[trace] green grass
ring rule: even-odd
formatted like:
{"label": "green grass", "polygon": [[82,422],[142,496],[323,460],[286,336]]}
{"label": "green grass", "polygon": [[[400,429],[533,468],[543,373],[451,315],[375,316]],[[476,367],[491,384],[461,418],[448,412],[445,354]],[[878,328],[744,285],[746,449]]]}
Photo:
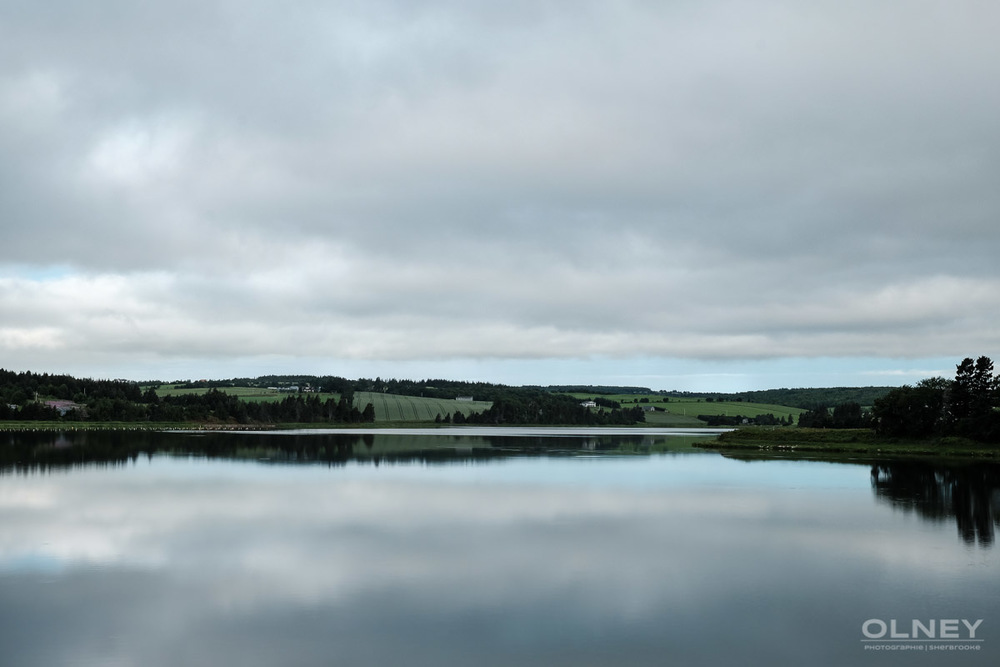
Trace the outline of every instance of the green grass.
{"label": "green grass", "polygon": [[716,440],[695,445],[737,454],[742,458],[787,458],[805,454],[812,458],[822,457],[875,459],[891,457],[926,456],[947,458],[962,457],[997,458],[1000,454],[1000,447],[956,437],[922,439],[882,438],[869,429],[819,429],[788,427],[744,427],[723,434]]}
{"label": "green grass", "polygon": [[373,404],[375,410],[376,422],[433,422],[439,413],[442,417],[459,412],[466,416],[473,412],[482,412],[490,407],[492,403],[485,401],[459,401],[443,399],[405,396],[372,392],[355,392],[355,405],[362,409],[369,403]]}
{"label": "green grass", "polygon": [[[433,422],[438,415],[443,416],[460,412],[466,416],[473,412],[481,412],[491,407],[491,402],[485,401],[460,402],[455,400],[405,396],[372,392],[355,392],[353,405],[362,411],[368,403],[372,403],[375,409],[376,423],[389,422],[401,422],[420,423]],[[247,401],[279,401],[292,394],[271,389],[251,387],[220,387],[220,391]],[[196,395],[207,393],[210,389],[202,388],[190,389],[180,388],[175,385],[162,385],[156,389],[158,396]],[[340,395],[333,393],[318,393],[307,396],[318,396],[321,401],[329,399],[339,400]]]}
{"label": "green grass", "polygon": [[658,412],[645,412],[645,425],[656,427],[675,427],[679,428],[692,427],[704,427],[706,423],[694,417],[656,411]]}
{"label": "green grass", "polygon": [[[790,417],[796,421],[803,409],[782,405],[746,402],[709,402],[696,397],[670,398],[657,394],[640,395],[630,394],[601,396],[604,398],[622,403],[623,408],[649,405],[664,409],[667,415],[677,418],[691,418],[696,420],[697,414],[754,417],[760,415],[770,414],[779,419]],[[582,400],[594,398],[593,394],[573,393],[571,395]],[[647,413],[647,422],[652,424],[651,414],[661,415],[665,413]],[[643,398],[648,399],[648,403],[638,403]],[[692,425],[683,423],[677,425]],[[661,425],[674,425],[665,423]]]}

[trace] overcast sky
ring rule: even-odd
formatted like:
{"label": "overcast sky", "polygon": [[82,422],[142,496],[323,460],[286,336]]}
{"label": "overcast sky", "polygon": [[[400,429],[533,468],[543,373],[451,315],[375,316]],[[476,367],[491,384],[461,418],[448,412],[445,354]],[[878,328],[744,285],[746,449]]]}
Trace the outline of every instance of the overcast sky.
{"label": "overcast sky", "polygon": [[441,377],[514,383],[636,384],[657,389],[736,389],[853,384],[899,384],[953,371],[962,357],[1000,354],[1000,4],[986,0],[758,2],[417,1],[109,0],[0,1],[0,368],[140,379],[252,376],[279,372],[395,377]]}

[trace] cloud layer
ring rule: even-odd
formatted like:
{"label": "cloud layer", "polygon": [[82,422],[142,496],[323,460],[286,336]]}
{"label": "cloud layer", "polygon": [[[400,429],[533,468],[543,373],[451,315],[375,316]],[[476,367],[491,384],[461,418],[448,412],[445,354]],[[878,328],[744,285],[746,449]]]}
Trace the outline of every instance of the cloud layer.
{"label": "cloud layer", "polygon": [[744,3],[412,3],[124,3],[105,0],[91,3],[0,4],[0,356],[8,367],[52,366],[85,358],[154,369],[166,359],[286,357],[351,360],[619,358],[764,359],[790,357],[936,357],[999,353],[1000,141],[994,122],[1000,114],[1000,48],[992,35],[1000,10],[987,4]]}

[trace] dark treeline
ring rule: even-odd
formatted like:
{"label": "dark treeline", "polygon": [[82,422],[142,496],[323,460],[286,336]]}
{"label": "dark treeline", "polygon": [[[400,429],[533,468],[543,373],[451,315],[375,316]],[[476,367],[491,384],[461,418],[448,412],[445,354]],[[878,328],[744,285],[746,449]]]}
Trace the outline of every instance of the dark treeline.
{"label": "dark treeline", "polygon": [[865,410],[859,402],[851,401],[836,405],[832,412],[825,406],[814,407],[799,415],[798,426],[813,428],[873,428],[881,436],[920,438],[958,436],[985,442],[1000,442],[1000,378],[993,375],[993,361],[984,356],[974,360],[968,357],[958,364],[955,379],[932,378],[921,381],[915,386],[908,385],[890,390],[873,401],[871,410]]}
{"label": "dark treeline", "polygon": [[793,421],[791,416],[779,418],[770,413],[748,417],[741,415],[732,416],[722,415],[698,415],[697,418],[705,422],[710,427],[747,425],[768,426],[791,426]]}
{"label": "dark treeline", "polygon": [[256,378],[237,378],[226,380],[177,381],[173,383],[182,388],[197,389],[236,387],[271,387],[308,386],[314,389],[332,393],[353,392],[371,392],[451,400],[459,396],[472,396],[475,400],[492,401],[514,392],[543,392],[555,394],[584,393],[595,395],[634,394],[638,395],[659,393],[645,387],[576,385],[528,386],[513,387],[508,385],[484,382],[475,382],[429,378],[416,380],[389,378],[361,378],[353,380],[337,376],[293,375],[269,375]]}
{"label": "dark treeline", "polygon": [[24,405],[40,396],[83,403],[88,400],[102,398],[135,401],[141,400],[142,392],[137,383],[125,380],[104,380],[82,379],[66,375],[55,375],[27,372],[17,373],[0,368],[0,405]]}
{"label": "dark treeline", "polygon": [[[475,400],[490,401],[514,388],[506,385],[480,382],[473,382],[436,379],[425,379],[415,380],[388,378],[361,378],[353,380],[337,376],[285,375],[270,375],[252,379],[229,380],[224,383],[218,383],[218,387],[231,386],[243,386],[260,387],[309,386],[317,390],[333,393],[358,392],[370,392],[442,399],[453,399],[459,396],[472,396]],[[198,382],[184,386],[201,387],[210,385]]]}
{"label": "dark treeline", "polygon": [[645,387],[623,386],[613,386],[571,385],[551,385],[544,388],[548,391],[556,393],[582,393],[598,395],[602,394],[606,395],[635,394],[641,395],[659,393]]}
{"label": "dark treeline", "polygon": [[296,394],[287,396],[279,401],[245,401],[216,389],[211,389],[203,395],[189,395],[167,396],[148,404],[148,421],[207,421],[214,420],[244,424],[253,423],[371,423],[375,421],[374,406],[369,403],[362,412],[353,405],[353,394],[343,393],[338,401],[331,398],[324,400],[314,394]]}
{"label": "dark treeline", "polygon": [[[369,403],[363,411],[353,406],[353,392],[343,392],[339,400],[329,399],[322,401],[317,395],[295,394],[274,402],[244,400],[214,388],[203,394],[159,397],[152,387],[143,392],[138,383],[125,380],[100,380],[78,379],[69,376],[11,372],[0,369],[0,420],[92,422],[215,422],[249,424],[296,423],[369,423],[375,420],[374,407]],[[40,398],[73,402],[72,406],[63,405],[61,410],[45,404]]]}
{"label": "dark treeline", "polygon": [[1000,442],[1000,378],[994,375],[993,361],[988,357],[982,356],[975,360],[966,357],[957,367],[955,379],[935,378],[924,380],[914,386],[905,386],[894,390],[874,403],[873,412],[875,429],[880,435],[910,437],[959,436],[986,442]]}
{"label": "dark treeline", "polygon": [[816,428],[852,429],[861,428],[870,428],[873,423],[872,412],[863,409],[861,405],[855,402],[845,402],[835,406],[832,412],[824,406],[816,407],[800,414],[798,420],[799,427]]}
{"label": "dark treeline", "polygon": [[749,402],[779,405],[807,409],[851,403],[856,403],[862,406],[871,406],[876,399],[883,397],[891,391],[892,387],[874,387],[784,388],[755,391],[748,391],[731,394],[710,394],[706,395],[718,401]]}
{"label": "dark treeline", "polygon": [[[224,389],[228,387],[307,387],[327,393],[371,392],[443,399],[453,399],[457,396],[472,396],[477,400],[488,401],[513,388],[499,384],[433,379],[414,380],[376,377],[352,379],[337,376],[297,375],[267,375],[254,378],[236,378],[225,380],[182,380],[171,383],[186,389]],[[148,384],[160,384],[160,382],[151,382]]]}
{"label": "dark treeline", "polygon": [[460,413],[443,417],[445,422],[457,424],[509,425],[515,424],[603,426],[608,425],[630,425],[646,421],[642,408],[616,408],[591,410],[582,406],[579,400],[570,396],[550,393],[539,388],[520,388],[508,390],[494,399],[491,407],[485,411],[464,416]]}

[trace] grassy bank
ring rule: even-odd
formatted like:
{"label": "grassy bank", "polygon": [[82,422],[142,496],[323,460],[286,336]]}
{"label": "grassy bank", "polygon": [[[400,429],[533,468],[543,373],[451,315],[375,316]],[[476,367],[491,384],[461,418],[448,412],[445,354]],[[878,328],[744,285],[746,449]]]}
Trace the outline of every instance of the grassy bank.
{"label": "grassy bank", "polygon": [[185,429],[194,429],[218,427],[218,425],[208,425],[191,422],[80,422],[58,421],[0,421],[0,432],[11,431],[155,431]]}
{"label": "grassy bank", "polygon": [[695,446],[740,454],[744,457],[763,458],[788,458],[793,455],[808,454],[812,458],[820,456],[860,458],[910,457],[914,456],[927,457],[1000,458],[1000,447],[957,437],[920,439],[881,438],[869,429],[819,429],[797,428],[744,427],[722,434],[718,439],[695,444]]}

